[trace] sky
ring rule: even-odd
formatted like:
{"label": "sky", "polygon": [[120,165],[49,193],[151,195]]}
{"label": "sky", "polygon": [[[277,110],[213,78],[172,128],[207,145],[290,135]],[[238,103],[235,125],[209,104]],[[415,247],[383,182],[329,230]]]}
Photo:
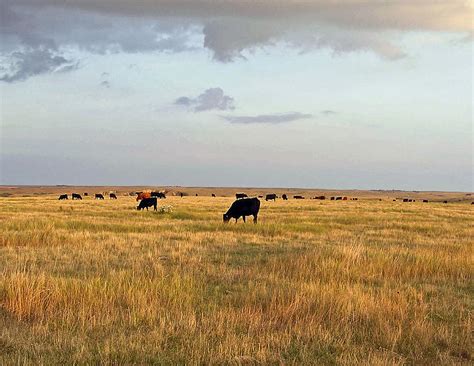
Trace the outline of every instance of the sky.
{"label": "sky", "polygon": [[49,185],[164,185],[473,191],[473,14],[474,0],[399,0],[252,0],[0,0],[0,85],[1,151],[0,184]]}

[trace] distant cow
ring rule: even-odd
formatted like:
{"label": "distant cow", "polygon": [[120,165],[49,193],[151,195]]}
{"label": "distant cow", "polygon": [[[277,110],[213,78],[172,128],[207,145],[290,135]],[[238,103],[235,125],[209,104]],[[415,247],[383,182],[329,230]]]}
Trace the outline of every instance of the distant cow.
{"label": "distant cow", "polygon": [[198,193],[196,193],[195,195],[197,198],[198,194]]}
{"label": "distant cow", "polygon": [[68,200],[68,196],[67,194],[63,194],[59,196],[58,200]]}
{"label": "distant cow", "polygon": [[212,192],[211,197],[215,197],[217,196],[213,193]]}
{"label": "distant cow", "polygon": [[351,200],[356,201],[359,199],[357,198],[351,198]]}
{"label": "distant cow", "polygon": [[223,220],[226,224],[231,218],[235,218],[236,222],[242,216],[244,223],[247,216],[253,216],[253,221],[256,225],[259,210],[260,206],[260,202],[258,198],[243,198],[235,201],[234,202],[225,214],[223,214]]}
{"label": "distant cow", "polygon": [[117,199],[117,197],[115,193],[110,193],[109,196],[110,199]]}
{"label": "distant cow", "polygon": [[403,202],[409,202],[409,199],[405,198],[404,197]]}
{"label": "distant cow", "polygon": [[442,202],[446,204],[449,202],[445,200],[445,201]]}
{"label": "distant cow", "polygon": [[137,195],[136,201],[139,201],[147,198],[151,198],[151,193],[149,192],[138,192]]}
{"label": "distant cow", "polygon": [[283,200],[288,200],[288,198],[286,194],[283,194],[282,197]]}
{"label": "distant cow", "polygon": [[425,199],[424,201],[423,199],[423,203],[429,203],[429,201]]}
{"label": "distant cow", "polygon": [[294,195],[293,198],[296,199],[305,199],[305,197],[300,195]]}
{"label": "distant cow", "polygon": [[263,195],[259,195],[258,198],[263,198]]}
{"label": "distant cow", "polygon": [[331,199],[329,200],[335,200],[335,197],[333,196],[329,198]]}
{"label": "distant cow", "polygon": [[324,200],[327,198],[324,196],[317,196],[315,197],[314,198],[314,199],[319,200]]}
{"label": "distant cow", "polygon": [[237,193],[235,194],[236,198],[237,199],[241,199],[249,197],[246,195],[248,194],[242,193]]}
{"label": "distant cow", "polygon": [[336,196],[335,200],[342,200],[343,197],[339,197],[341,196],[337,197]]}
{"label": "distant cow", "polygon": [[165,199],[166,197],[165,193],[163,192],[151,192],[151,197],[155,197],[161,199]]}
{"label": "distant cow", "polygon": [[148,208],[153,206],[154,207],[154,211],[157,211],[157,198],[155,197],[147,198],[142,199],[137,207],[137,210],[141,210],[146,208],[148,212]]}
{"label": "distant cow", "polygon": [[95,194],[95,199],[99,199],[104,200],[104,198],[103,194]]}
{"label": "distant cow", "polygon": [[87,196],[88,196],[88,193],[86,192],[82,195]]}
{"label": "distant cow", "polygon": [[266,194],[265,199],[265,201],[273,200],[274,201],[276,200],[277,196],[276,194]]}
{"label": "distant cow", "polygon": [[343,200],[348,200],[348,198],[347,197],[343,197]]}
{"label": "distant cow", "polygon": [[75,200],[75,199],[82,200],[82,199],[81,195],[76,193],[72,193],[72,199]]}

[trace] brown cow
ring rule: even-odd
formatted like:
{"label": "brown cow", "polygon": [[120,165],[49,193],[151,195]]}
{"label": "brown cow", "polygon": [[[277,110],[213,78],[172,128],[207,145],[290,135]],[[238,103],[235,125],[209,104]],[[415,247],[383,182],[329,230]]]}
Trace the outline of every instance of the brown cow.
{"label": "brown cow", "polygon": [[138,201],[142,200],[146,198],[151,198],[151,192],[139,192],[141,193],[137,193],[137,196],[136,201]]}

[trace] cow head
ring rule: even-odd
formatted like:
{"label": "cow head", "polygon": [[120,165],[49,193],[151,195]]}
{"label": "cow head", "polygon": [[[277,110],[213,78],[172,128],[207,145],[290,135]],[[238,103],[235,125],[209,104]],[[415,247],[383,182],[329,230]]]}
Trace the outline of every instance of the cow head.
{"label": "cow head", "polygon": [[137,210],[141,211],[139,210],[141,210],[140,206],[137,206]]}
{"label": "cow head", "polygon": [[230,219],[230,216],[226,214],[223,214],[223,221],[224,223],[228,223]]}

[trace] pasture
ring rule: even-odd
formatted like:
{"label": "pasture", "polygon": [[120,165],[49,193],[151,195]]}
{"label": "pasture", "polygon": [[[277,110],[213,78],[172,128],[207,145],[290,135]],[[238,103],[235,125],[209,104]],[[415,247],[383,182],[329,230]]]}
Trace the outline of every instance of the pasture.
{"label": "pasture", "polygon": [[278,200],[274,202],[262,201],[258,225],[247,222],[222,224],[222,215],[233,201],[232,197],[210,197],[210,190],[206,196],[171,197],[159,201],[159,206],[172,206],[171,212],[137,211],[134,197],[119,196],[118,200],[95,201],[90,196],[81,201],[57,201],[57,193],[25,197],[14,195],[0,199],[0,364],[109,364],[234,364],[340,365],[469,364],[473,358],[474,260],[473,256],[474,210],[470,202],[434,203],[407,203],[365,198],[356,201]]}

